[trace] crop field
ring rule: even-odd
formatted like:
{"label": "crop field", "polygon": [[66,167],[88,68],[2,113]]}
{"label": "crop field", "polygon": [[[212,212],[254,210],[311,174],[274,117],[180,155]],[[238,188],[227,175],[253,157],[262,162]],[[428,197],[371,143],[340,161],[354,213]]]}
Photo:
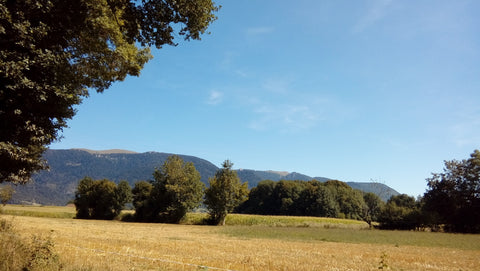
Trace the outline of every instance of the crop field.
{"label": "crop field", "polygon": [[[82,220],[67,218],[56,218],[55,212],[68,213],[73,211],[67,207],[53,207],[49,210],[45,209],[51,207],[19,207],[7,206],[0,217],[13,222],[18,233],[26,237],[38,235],[51,239],[55,244],[54,248],[66,270],[380,270],[480,270],[480,235],[455,234],[420,232],[367,230],[363,223],[356,221],[290,217],[271,217],[232,215],[226,220],[229,225],[222,227],[191,225],[183,225],[132,223],[113,221]],[[191,214],[185,224],[190,224],[198,218],[199,214]],[[35,210],[43,210],[42,217],[34,217]],[[12,215],[12,209],[17,208],[16,215]],[[50,217],[44,213],[50,213]]]}

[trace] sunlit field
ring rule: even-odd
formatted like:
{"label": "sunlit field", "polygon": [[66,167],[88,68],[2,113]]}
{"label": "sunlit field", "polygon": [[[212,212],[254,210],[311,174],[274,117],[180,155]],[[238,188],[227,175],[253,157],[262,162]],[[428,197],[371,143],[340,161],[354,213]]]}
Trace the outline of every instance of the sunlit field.
{"label": "sunlit field", "polygon": [[[79,220],[75,219],[25,216],[14,216],[4,214],[0,216],[14,223],[18,232],[24,236],[39,235],[51,238],[55,244],[55,248],[66,270],[376,270],[380,269],[399,270],[480,270],[480,235],[451,234],[437,233],[368,230],[358,222],[334,220],[329,224],[326,219],[316,221],[312,218],[267,217],[257,216],[229,216],[229,225],[223,227],[188,225],[152,224],[111,221]],[[51,212],[71,213],[72,209],[61,209],[66,207],[54,207]],[[7,206],[4,213],[12,206]]]}

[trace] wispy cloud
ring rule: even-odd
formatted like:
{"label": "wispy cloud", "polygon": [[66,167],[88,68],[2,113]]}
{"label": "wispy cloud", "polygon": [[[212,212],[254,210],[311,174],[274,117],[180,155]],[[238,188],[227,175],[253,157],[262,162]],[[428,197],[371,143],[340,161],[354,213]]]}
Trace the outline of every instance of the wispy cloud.
{"label": "wispy cloud", "polygon": [[368,8],[367,12],[360,19],[354,27],[353,31],[357,33],[363,31],[367,28],[373,25],[383,19],[388,13],[390,7],[393,1],[394,0],[374,0]]}
{"label": "wispy cloud", "polygon": [[280,132],[299,132],[308,130],[317,126],[321,121],[325,119],[324,113],[324,109],[329,107],[327,99],[322,99],[320,94],[312,92],[301,92],[293,87],[295,84],[295,80],[288,78],[268,78],[259,83],[259,89],[254,96],[249,98],[250,104],[252,108],[253,118],[251,119],[248,127],[254,130],[263,131],[270,130]]}
{"label": "wispy cloud", "polygon": [[256,118],[251,121],[249,125],[249,128],[256,130],[262,131],[275,129],[284,132],[304,131],[315,126],[320,117],[318,113],[315,109],[308,105],[283,104],[281,105],[266,104],[261,107],[254,110],[256,114]]}
{"label": "wispy cloud", "polygon": [[[333,97],[327,96],[324,91],[318,90],[304,91],[296,89],[297,81],[287,76],[282,79],[271,79],[281,77],[272,77],[254,82],[250,81],[249,84],[242,86],[237,85],[232,86],[225,85],[216,89],[226,90],[222,92],[215,90],[210,92],[208,104],[213,105],[219,104],[225,100],[224,93],[228,93],[229,97],[228,106],[232,106],[232,114],[240,113],[242,121],[249,129],[257,131],[266,131],[276,133],[285,133],[292,134],[311,131],[326,123],[335,123],[342,122],[351,118],[354,113],[352,113],[353,108],[344,104],[340,101]],[[229,101],[236,101],[233,104]]]}
{"label": "wispy cloud", "polygon": [[223,92],[218,91],[216,90],[212,90],[211,92],[210,90],[209,96],[207,102],[207,104],[212,105],[216,105],[220,104],[223,100],[224,95]]}

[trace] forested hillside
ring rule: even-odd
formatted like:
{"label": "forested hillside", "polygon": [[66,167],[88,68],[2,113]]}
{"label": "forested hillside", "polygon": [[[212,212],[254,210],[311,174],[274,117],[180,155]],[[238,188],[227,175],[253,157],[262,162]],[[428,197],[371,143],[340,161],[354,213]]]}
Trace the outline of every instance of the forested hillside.
{"label": "forested hillside", "polygon": [[[124,180],[128,181],[132,187],[135,182],[142,180],[151,180],[154,169],[161,166],[170,154],[154,152],[138,153],[120,150],[98,151],[73,149],[69,150],[48,150],[44,156],[50,167],[50,171],[42,171],[34,175],[32,183],[22,186],[14,187],[16,191],[11,202],[16,203],[37,203],[47,205],[63,205],[74,198],[74,194],[79,180],[87,176],[96,179],[107,179],[117,182]],[[241,169],[237,171],[242,182],[248,181],[249,188],[255,187],[260,181],[269,179],[273,181],[286,180],[298,180],[309,181],[313,179],[323,182],[330,178],[318,177],[314,178],[298,173]],[[193,163],[201,175],[201,182],[208,184],[208,178],[213,177],[219,167],[206,160],[193,156],[179,155],[184,161]],[[354,188],[368,192],[374,192],[384,200],[399,193],[386,185],[375,183],[347,183]]]}
{"label": "forested hillside", "polygon": [[[72,150],[48,150],[44,156],[51,170],[46,171],[42,171],[33,176],[33,183],[23,186],[19,186],[15,187],[16,192],[13,198],[13,203],[29,202],[50,205],[63,205],[74,198],[74,194],[79,180],[87,176],[96,179],[108,179],[117,182],[121,180],[126,180],[131,185],[140,180],[151,180],[154,169],[161,166],[170,154],[154,152],[136,153],[116,151],[110,152],[96,152],[85,150],[70,149]],[[208,176],[213,176],[218,168],[208,161],[192,156],[181,155],[182,159],[187,162],[193,162],[196,168],[201,173],[201,182],[208,183]]]}

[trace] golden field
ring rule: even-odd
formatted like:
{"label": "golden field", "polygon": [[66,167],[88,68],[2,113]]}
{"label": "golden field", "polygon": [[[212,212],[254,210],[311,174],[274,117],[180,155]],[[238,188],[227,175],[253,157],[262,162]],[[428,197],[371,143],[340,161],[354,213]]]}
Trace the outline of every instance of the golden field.
{"label": "golden field", "polygon": [[[57,253],[67,270],[262,270],[377,270],[382,268],[392,270],[480,270],[480,235],[458,235],[434,233],[412,233],[373,231],[369,230],[316,227],[233,226],[218,227],[208,226],[130,223],[115,221],[105,221],[2,215],[3,219],[11,220],[16,225],[16,230],[24,236],[39,235],[52,238]],[[363,235],[365,239],[338,242],[324,241],[329,239],[330,232],[332,241],[337,239],[333,235],[346,236]],[[410,238],[430,240],[428,244],[404,245],[401,240]],[[373,239],[378,237],[385,238],[378,242]],[[394,240],[388,244],[389,235]],[[393,238],[396,234],[401,236],[397,239]],[[321,234],[323,238],[314,238]],[[440,242],[445,237],[446,243]]]}

